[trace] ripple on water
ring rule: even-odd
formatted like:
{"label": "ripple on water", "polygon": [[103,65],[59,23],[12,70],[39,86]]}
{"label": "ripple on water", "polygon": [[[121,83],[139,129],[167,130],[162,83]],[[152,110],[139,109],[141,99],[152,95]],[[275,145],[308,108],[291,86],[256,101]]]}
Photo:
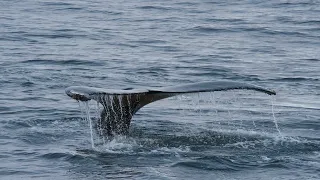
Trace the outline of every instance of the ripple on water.
{"label": "ripple on water", "polygon": [[49,65],[80,65],[87,66],[85,65],[95,66],[99,66],[104,65],[104,62],[99,61],[83,60],[70,59],[68,60],[57,60],[39,59],[33,59],[31,60],[27,60],[20,62],[22,63],[29,64],[40,65],[38,64]]}
{"label": "ripple on water", "polygon": [[[319,142],[319,54],[320,36],[319,5],[318,1],[209,1],[205,2],[151,1],[95,1],[90,0],[58,1],[7,1],[0,1],[1,20],[0,71],[0,179],[139,179],[320,179]],[[63,93],[66,86],[83,85],[120,89],[130,87],[166,86],[188,82],[219,80],[225,79],[244,82],[275,88],[278,93],[275,105],[275,114],[282,136],[276,130],[272,118],[270,100],[260,95],[223,93],[227,102],[218,102],[208,105],[194,103],[185,108],[184,104],[187,100],[169,101],[154,107],[148,107],[135,116],[129,137],[118,137],[103,144],[101,139],[92,150],[88,122],[82,121],[76,104]],[[237,103],[229,98],[235,97],[245,97],[244,101]]]}

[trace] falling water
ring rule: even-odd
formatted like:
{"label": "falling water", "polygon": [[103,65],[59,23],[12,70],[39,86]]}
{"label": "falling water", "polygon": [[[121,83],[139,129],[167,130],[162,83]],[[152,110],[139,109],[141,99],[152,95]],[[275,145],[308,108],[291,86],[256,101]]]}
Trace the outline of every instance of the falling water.
{"label": "falling water", "polygon": [[91,138],[91,142],[92,148],[96,147],[94,146],[93,133],[92,121],[90,115],[90,107],[88,101],[86,101],[84,102],[86,113],[86,119],[89,123],[90,131]]}
{"label": "falling water", "polygon": [[271,101],[272,107],[271,105],[273,119],[275,126],[280,136],[282,136],[282,134],[278,126],[277,120],[275,116],[274,109],[274,103],[275,99],[276,98],[272,97]]}
{"label": "falling water", "polygon": [[252,117],[253,116],[251,111],[249,111],[250,117],[250,118],[252,121],[254,127],[257,128],[255,121]]}
{"label": "falling water", "polygon": [[130,95],[127,95],[127,100],[129,109],[128,110],[131,117],[134,115],[130,112],[132,112],[131,108]]}
{"label": "falling water", "polygon": [[[95,107],[95,113],[96,119],[96,123],[100,123],[98,127],[100,128],[98,130],[97,128],[97,132],[101,135],[102,135],[101,120],[100,113],[100,108],[99,104],[100,104],[97,100]],[[98,140],[99,143],[100,141],[100,136],[97,136]],[[105,140],[103,136],[102,137],[102,141],[105,142]]]}
{"label": "falling water", "polygon": [[121,114],[121,119],[120,120],[124,119],[123,118],[123,111],[122,107],[123,109],[122,102],[123,95],[118,95],[119,106]]}
{"label": "falling water", "polygon": [[81,112],[81,116],[83,119],[84,121],[85,119],[85,111],[82,105],[82,101],[78,101],[79,108]]}
{"label": "falling water", "polygon": [[[234,104],[237,106],[236,102],[240,103],[237,105],[242,105],[246,108],[250,108],[251,106],[246,107],[249,104],[242,104],[240,99],[230,101],[230,97],[223,94],[216,99],[214,92],[200,94],[200,93],[195,94],[188,98],[184,95],[181,95],[176,98],[179,102],[188,105],[185,107],[179,106],[179,110],[180,109],[184,110],[182,116],[188,117],[189,112],[197,114],[199,118],[205,120],[207,116],[217,115],[221,114],[228,117],[226,120],[228,121],[223,123],[218,120],[217,120],[217,124],[213,126],[214,129],[219,128],[223,131],[223,124],[230,125],[235,126],[231,129],[238,130],[236,129],[249,128],[244,124],[242,124],[242,118],[240,124],[233,122],[237,120],[236,116],[232,116],[233,109],[231,109],[230,104]],[[97,133],[103,136],[97,136],[97,142],[101,142],[104,144],[106,143],[103,134],[103,127],[102,121],[100,116],[99,101],[103,106],[104,110],[107,117],[112,115],[120,117],[113,117],[123,119],[125,114],[127,110],[122,106],[124,106],[123,102],[129,101],[127,103],[129,106],[129,113],[131,113],[130,100],[131,96],[115,95],[100,95],[95,98],[96,102],[97,101],[94,115],[97,116],[95,123],[100,123],[99,129],[97,129]],[[84,118],[89,124],[90,130],[92,148],[95,148],[94,134],[92,118],[90,114],[90,106],[88,102],[79,102],[80,109],[82,114],[85,113]],[[274,99],[272,99],[272,112],[273,120],[276,129],[281,136],[281,132],[278,126],[277,120],[275,116],[274,109]],[[258,128],[254,121],[252,117],[251,110],[250,113],[250,117],[253,123],[254,128]],[[207,109],[205,108],[210,108],[209,104],[214,105],[214,110]],[[221,113],[218,113],[218,108],[221,104]],[[117,115],[116,111],[120,111],[122,113]],[[236,111],[241,113],[240,109]],[[185,110],[190,110],[186,113]],[[236,127],[237,124],[241,127]],[[218,117],[213,119],[219,119]],[[233,93],[233,94],[235,98],[234,91]],[[115,104],[120,103],[115,106]],[[212,120],[212,117],[209,118]]]}

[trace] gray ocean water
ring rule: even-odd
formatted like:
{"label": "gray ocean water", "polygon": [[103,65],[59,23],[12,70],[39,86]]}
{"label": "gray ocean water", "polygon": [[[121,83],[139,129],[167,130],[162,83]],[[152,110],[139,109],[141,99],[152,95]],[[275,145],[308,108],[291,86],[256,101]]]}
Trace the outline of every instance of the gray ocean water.
{"label": "gray ocean water", "polygon": [[[0,179],[176,179],[320,179],[320,2],[316,0],[228,1],[187,1],[178,0],[157,2],[148,0],[126,1],[72,0],[68,1],[38,0],[0,0]],[[167,86],[185,83],[218,80],[228,80],[249,83],[276,90],[278,94],[274,97],[251,91],[233,91],[181,96],[160,101],[142,108],[133,118],[130,134],[126,137],[119,137],[108,143],[91,146],[89,125],[82,116],[78,103],[65,95],[64,90],[67,86],[78,85],[116,89]]]}

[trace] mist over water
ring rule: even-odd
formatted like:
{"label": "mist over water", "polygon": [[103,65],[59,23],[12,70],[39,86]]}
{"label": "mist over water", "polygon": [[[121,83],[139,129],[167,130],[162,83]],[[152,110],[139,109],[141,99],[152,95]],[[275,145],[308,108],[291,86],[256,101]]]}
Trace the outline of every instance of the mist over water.
{"label": "mist over water", "polygon": [[[320,23],[319,19],[320,5],[318,1],[239,1],[235,2],[215,1],[134,1],[35,1],[0,1],[0,159],[0,179],[189,179],[320,179],[320,98],[319,94],[320,60]],[[277,95],[273,97],[252,91],[232,91],[183,95],[155,102],[144,107],[134,116],[128,137],[118,136],[111,140],[104,139],[95,128],[102,106],[93,101],[88,102],[88,106],[79,104],[64,93],[65,88],[73,85],[117,89],[169,86],[185,83],[216,80],[229,80],[249,83],[276,90]]]}

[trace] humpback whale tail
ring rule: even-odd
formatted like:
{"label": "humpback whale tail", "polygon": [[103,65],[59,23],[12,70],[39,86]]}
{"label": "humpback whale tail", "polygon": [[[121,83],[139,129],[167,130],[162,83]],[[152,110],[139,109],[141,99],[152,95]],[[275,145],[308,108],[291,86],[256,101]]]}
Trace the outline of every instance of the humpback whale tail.
{"label": "humpback whale tail", "polygon": [[275,91],[270,90],[253,85],[243,83],[224,81],[218,81],[216,82],[206,82],[186,84],[177,86],[163,87],[157,88],[135,89],[130,88],[119,90],[107,89],[79,86],[73,86],[69,87],[65,90],[67,95],[76,100],[83,101],[94,100],[102,104],[103,108],[100,119],[97,125],[100,135],[105,136],[112,136],[116,134],[128,134],[131,119],[138,110],[144,106],[155,101],[181,94],[186,93],[207,92],[220,91],[224,91],[236,89],[243,89],[259,91],[271,95],[276,95]]}

